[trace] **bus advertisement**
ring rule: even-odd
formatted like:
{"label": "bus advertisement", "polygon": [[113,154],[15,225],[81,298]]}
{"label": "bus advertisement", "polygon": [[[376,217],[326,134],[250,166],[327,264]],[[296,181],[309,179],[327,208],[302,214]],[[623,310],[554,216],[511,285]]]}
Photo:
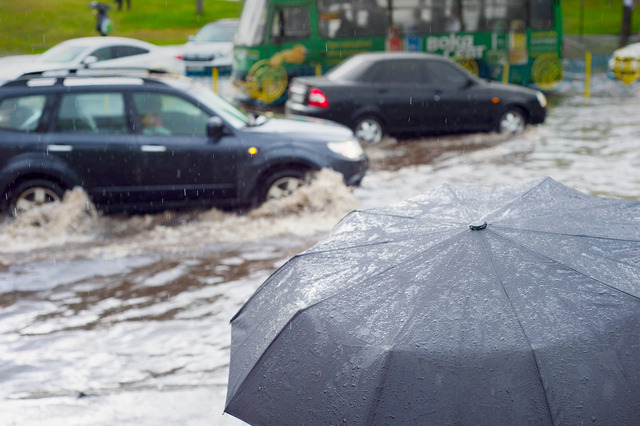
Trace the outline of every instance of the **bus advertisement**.
{"label": "bus advertisement", "polygon": [[543,90],[553,89],[562,79],[562,21],[560,0],[246,0],[234,41],[234,59],[231,77],[232,83],[250,99],[267,106],[285,101],[289,79],[301,75],[320,75],[350,56],[359,52],[393,50],[420,51],[447,56],[482,78],[533,86]]}

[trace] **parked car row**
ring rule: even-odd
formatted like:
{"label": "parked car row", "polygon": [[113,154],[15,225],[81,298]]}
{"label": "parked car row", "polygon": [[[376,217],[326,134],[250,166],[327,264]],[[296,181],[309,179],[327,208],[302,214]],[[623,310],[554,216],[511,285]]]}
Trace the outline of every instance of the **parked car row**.
{"label": "parked car row", "polygon": [[77,186],[84,188],[97,207],[106,211],[131,210],[150,210],[189,206],[252,207],[272,197],[282,196],[305,181],[309,171],[330,168],[342,173],[346,184],[358,186],[367,169],[368,159],[352,132],[342,125],[326,122],[320,123],[303,119],[270,118],[245,114],[223,99],[191,79],[168,76],[98,75],[80,72],[74,75],[23,77],[0,86],[0,191],[4,210],[16,214],[41,204],[61,199],[65,191]]}
{"label": "parked car row", "polygon": [[238,24],[237,20],[228,19],[215,21],[207,24],[184,45],[170,46],[159,46],[143,41],[125,37],[83,37],[68,40],[56,45],[39,55],[24,55],[0,59],[0,83],[14,79],[21,75],[56,70],[101,69],[136,68],[153,69],[185,75],[210,75],[213,67],[219,68],[223,72],[230,72],[232,60],[233,37]]}

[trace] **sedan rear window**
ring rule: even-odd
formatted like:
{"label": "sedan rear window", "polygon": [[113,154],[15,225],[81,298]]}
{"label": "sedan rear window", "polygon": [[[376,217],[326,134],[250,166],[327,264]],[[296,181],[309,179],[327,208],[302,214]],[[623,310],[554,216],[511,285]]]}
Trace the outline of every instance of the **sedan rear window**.
{"label": "sedan rear window", "polygon": [[119,45],[115,46],[110,46],[98,49],[91,55],[96,57],[98,61],[108,60],[131,56],[145,54],[149,52],[149,50],[134,46]]}
{"label": "sedan rear window", "polygon": [[328,72],[325,77],[333,81],[359,81],[363,73],[370,65],[370,61],[365,60],[361,57],[355,56],[345,60],[339,65]]}
{"label": "sedan rear window", "polygon": [[452,65],[443,61],[430,61],[426,63],[427,67],[427,79],[429,83],[445,85],[450,85],[461,86],[468,82],[470,78],[466,73]]}
{"label": "sedan rear window", "polygon": [[423,65],[423,61],[400,59],[402,60],[385,61],[381,61],[377,63],[369,69],[365,76],[365,81],[374,83],[395,84],[419,84],[423,82],[424,69]]}

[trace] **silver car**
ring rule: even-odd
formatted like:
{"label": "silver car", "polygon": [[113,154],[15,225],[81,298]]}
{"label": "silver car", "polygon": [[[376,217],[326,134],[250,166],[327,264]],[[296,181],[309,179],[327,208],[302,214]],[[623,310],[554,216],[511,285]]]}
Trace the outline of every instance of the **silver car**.
{"label": "silver car", "polygon": [[182,56],[184,63],[187,76],[211,75],[212,68],[217,68],[219,72],[226,73],[230,72],[233,58],[233,38],[238,26],[238,20],[232,19],[222,19],[207,24],[200,29],[198,33],[190,37],[189,42],[185,44]]}

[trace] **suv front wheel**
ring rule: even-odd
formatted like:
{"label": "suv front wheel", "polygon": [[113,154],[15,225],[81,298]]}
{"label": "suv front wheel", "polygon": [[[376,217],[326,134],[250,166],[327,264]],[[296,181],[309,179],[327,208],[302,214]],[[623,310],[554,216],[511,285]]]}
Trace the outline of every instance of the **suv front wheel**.
{"label": "suv front wheel", "polygon": [[54,182],[43,179],[31,179],[23,182],[17,185],[10,193],[8,201],[8,209],[10,214],[17,216],[45,204],[62,200],[64,194],[64,190],[61,186]]}
{"label": "suv front wheel", "polygon": [[270,175],[263,186],[260,199],[260,202],[263,202],[275,199],[282,199],[288,197],[297,189],[306,184],[306,174],[304,171],[296,169],[283,169],[285,170],[280,170]]}

